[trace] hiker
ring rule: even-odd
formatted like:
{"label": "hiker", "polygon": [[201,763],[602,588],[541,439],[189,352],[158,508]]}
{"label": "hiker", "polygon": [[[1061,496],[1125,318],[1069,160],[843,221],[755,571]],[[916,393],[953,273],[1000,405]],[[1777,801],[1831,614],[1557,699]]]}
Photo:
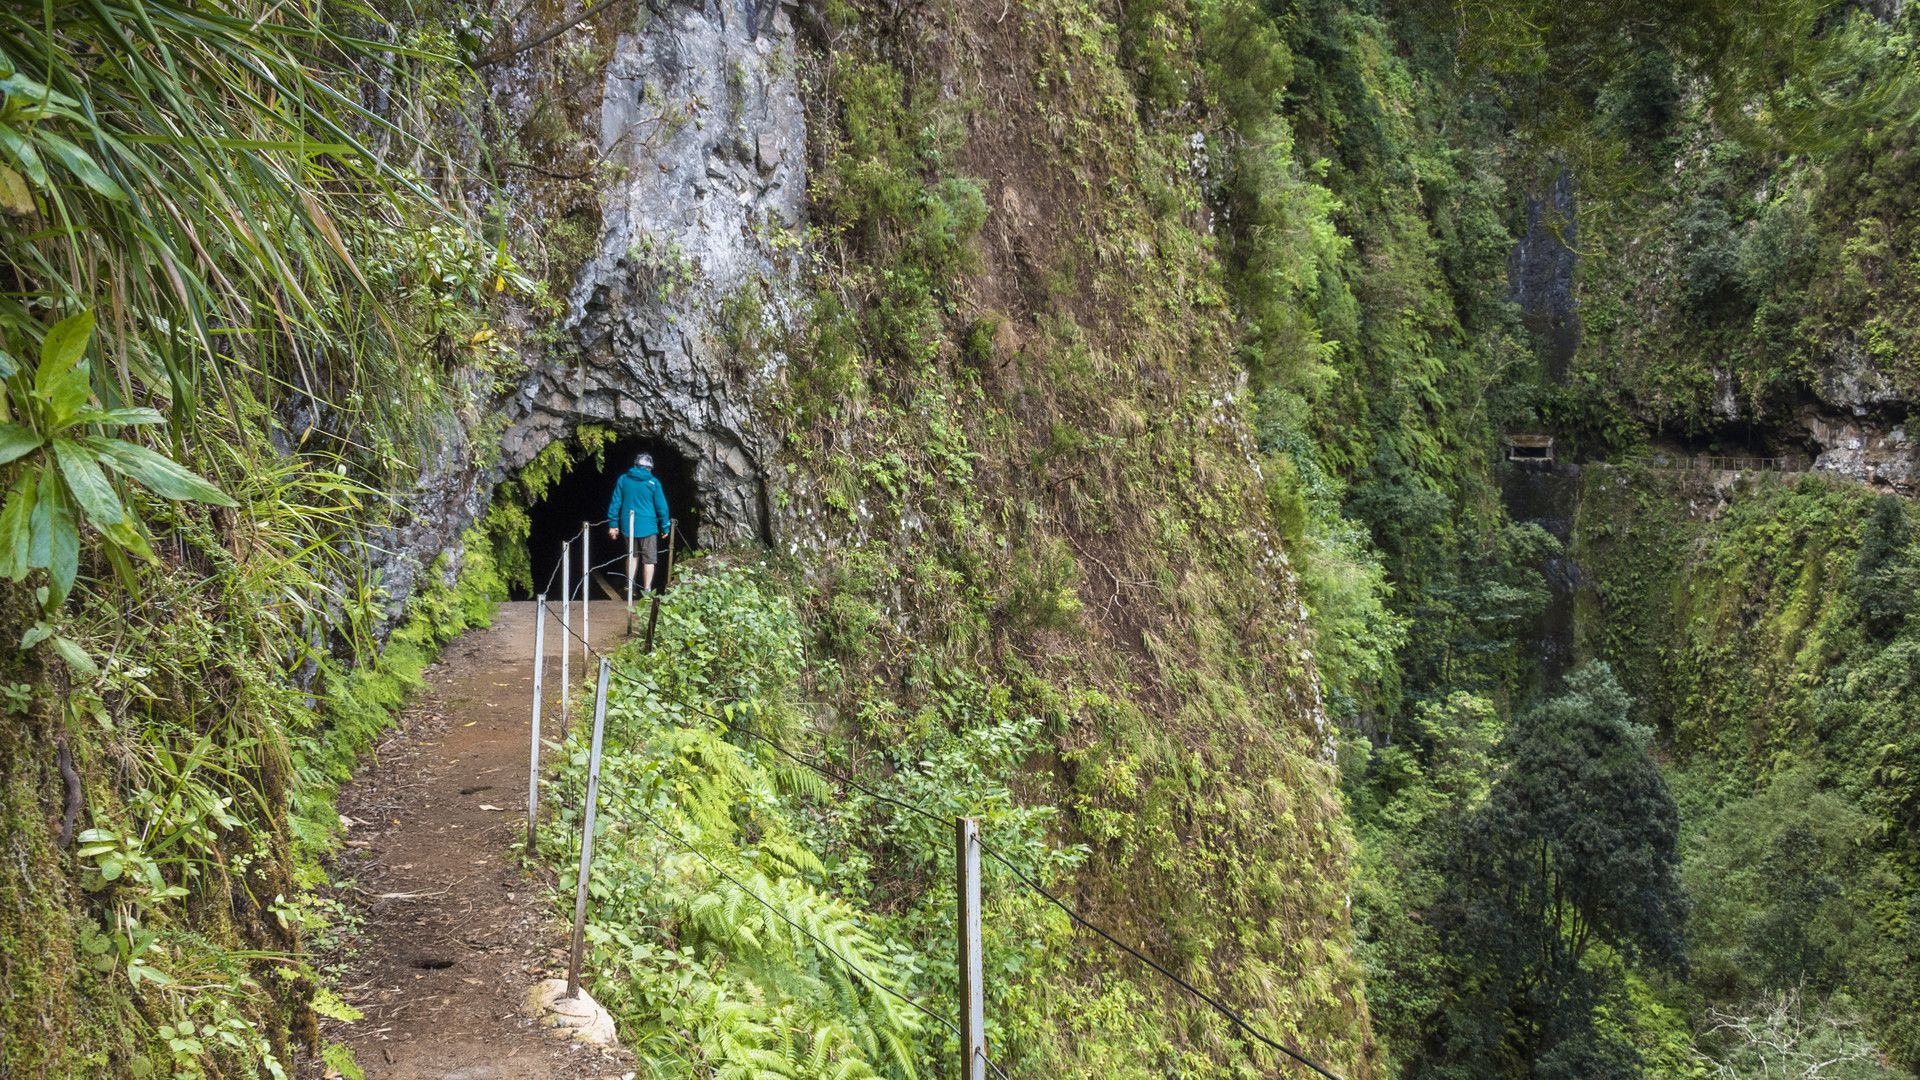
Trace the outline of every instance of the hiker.
{"label": "hiker", "polygon": [[641,592],[650,589],[658,556],[658,538],[669,528],[669,512],[661,485],[651,471],[654,461],[650,453],[639,453],[633,467],[616,481],[608,511],[609,535],[617,540],[623,533],[636,539],[635,552],[627,561],[627,577],[630,582],[634,580],[637,560],[641,565]]}

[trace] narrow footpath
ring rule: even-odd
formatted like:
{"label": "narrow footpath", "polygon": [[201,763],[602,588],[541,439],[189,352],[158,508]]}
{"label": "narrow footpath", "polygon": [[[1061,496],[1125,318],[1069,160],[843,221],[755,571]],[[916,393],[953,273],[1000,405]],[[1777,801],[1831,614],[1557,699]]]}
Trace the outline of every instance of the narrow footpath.
{"label": "narrow footpath", "polygon": [[[527,870],[521,858],[525,837],[535,604],[503,603],[490,629],[470,631],[451,643],[425,675],[429,689],[417,696],[337,800],[349,840],[331,871],[341,899],[361,920],[324,961],[337,967],[343,998],[365,1015],[351,1024],[322,1020],[325,1037],[349,1044],[369,1080],[577,1080],[626,1076],[633,1067],[625,1053],[607,1054],[538,1028],[524,1015],[523,994],[539,979],[565,975],[569,927],[551,904],[552,874]],[[558,738],[561,635],[556,622],[548,624],[543,736]],[[590,620],[595,649],[616,646],[627,628],[622,604],[595,601]],[[576,686],[584,682],[579,641],[569,638]],[[576,631],[582,611],[572,608]]]}

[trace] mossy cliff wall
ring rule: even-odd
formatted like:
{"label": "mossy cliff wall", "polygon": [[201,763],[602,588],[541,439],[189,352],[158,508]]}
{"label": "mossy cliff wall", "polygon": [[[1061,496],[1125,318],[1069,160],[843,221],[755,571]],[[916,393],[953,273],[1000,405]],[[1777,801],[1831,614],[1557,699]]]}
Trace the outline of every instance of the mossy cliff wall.
{"label": "mossy cliff wall", "polygon": [[[1058,841],[1092,850],[1069,889],[1081,908],[1349,1075],[1369,1076],[1373,1057],[1345,911],[1346,849],[1305,613],[1266,495],[1252,399],[1211,199],[1226,169],[1204,147],[1227,134],[1222,117],[1164,111],[1138,96],[1115,13],[1069,5],[769,8],[726,4],[648,7],[605,53],[604,102],[679,100],[688,80],[717,79],[711,93],[645,149],[619,143],[627,104],[575,118],[617,162],[638,162],[608,189],[598,248],[587,257],[555,367],[579,363],[585,382],[618,380],[614,429],[651,434],[646,411],[677,401],[676,382],[651,374],[656,352],[689,358],[741,413],[754,439],[747,463],[767,494],[765,526],[828,663],[816,686],[824,732],[858,759],[883,746],[911,761],[947,695],[980,685],[1045,721],[1048,740],[1015,779],[1026,798],[1064,810]],[[1114,1075],[1112,1060],[1222,1074],[1244,1067],[1245,1039],[1166,983],[1089,945],[1031,984],[1028,1002],[1003,1020],[1027,1067],[1056,1075]],[[803,134],[781,120],[788,85],[806,109]],[[655,347],[653,325],[671,328],[676,348]],[[804,175],[806,206],[786,205]]]}
{"label": "mossy cliff wall", "polygon": [[[1041,720],[1045,739],[1005,776],[1033,804],[1061,808],[1059,842],[1089,855],[1065,886],[1075,905],[1243,1010],[1269,1035],[1361,1078],[1377,1067],[1346,909],[1349,845],[1335,788],[1329,721],[1294,563],[1296,533],[1271,496],[1223,201],[1245,153],[1295,184],[1283,127],[1241,128],[1195,77],[1189,105],[1142,81],[1142,65],[1199,75],[1206,63],[1192,32],[1211,10],[1172,10],[1135,26],[1127,13],[1052,2],[979,8],[640,4],[579,25],[488,70],[483,103],[466,112],[443,86],[415,165],[533,280],[489,263],[425,358],[450,421],[410,465],[430,486],[431,510],[410,521],[306,468],[297,443],[217,473],[248,509],[156,516],[186,539],[140,600],[87,591],[61,632],[112,663],[84,695],[58,660],[27,661],[17,677],[33,685],[11,760],[6,1069],[13,1075],[248,1073],[311,1033],[312,974],[268,954],[324,931],[328,912],[305,892],[329,843],[331,791],[446,633],[479,619],[513,564],[527,499],[568,443],[613,432],[671,439],[695,463],[719,542],[772,543],[821,661],[805,689],[834,751],[890,770],[971,713],[943,711],[960,694]],[[1159,978],[1082,940],[1008,982],[995,1009],[1034,1076],[1235,1075],[1292,1068]],[[1295,197],[1305,230],[1265,254],[1274,258],[1263,354],[1277,366],[1318,354],[1314,333],[1275,312],[1297,290],[1285,258],[1335,249],[1323,193]],[[187,859],[147,855],[141,795],[199,751],[189,812],[161,816]],[[382,596],[363,545],[371,521],[408,544],[467,539],[461,554],[387,576]],[[388,666],[355,672],[366,642],[335,640],[333,623],[278,599],[296,584],[311,612],[348,611],[339,626],[375,628],[407,601],[411,615],[387,640]],[[53,848],[63,737],[85,786],[86,848]],[[328,573],[286,578],[289,521],[327,521],[310,550],[346,554]],[[459,51],[455,19],[395,15],[407,38]],[[580,11],[532,4],[498,42],[530,39]],[[863,901],[935,886],[880,871]],[[181,1021],[234,1033],[238,1048],[180,1038]],[[302,429],[261,407],[262,430]]]}
{"label": "mossy cliff wall", "polygon": [[1920,753],[1919,651],[1912,512],[1901,500],[1837,478],[1592,467],[1584,471],[1573,556],[1587,580],[1578,594],[1578,652],[1614,663],[1657,735],[1687,818],[1689,882],[1698,909],[1691,929],[1692,991],[1711,1004],[1733,1004],[1783,983],[1820,997],[1840,994],[1866,1015],[1876,1042],[1909,1068],[1920,1056],[1913,991],[1920,964],[1920,841],[1913,765]]}

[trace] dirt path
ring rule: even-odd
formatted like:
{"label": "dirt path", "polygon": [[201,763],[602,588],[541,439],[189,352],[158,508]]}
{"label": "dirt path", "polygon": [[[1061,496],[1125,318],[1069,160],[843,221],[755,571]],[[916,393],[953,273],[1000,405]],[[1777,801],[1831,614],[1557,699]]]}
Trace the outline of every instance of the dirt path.
{"label": "dirt path", "polygon": [[[553,880],[523,868],[517,849],[524,844],[532,680],[534,604],[503,604],[491,629],[471,631],[449,644],[426,674],[429,688],[407,708],[399,730],[387,736],[337,802],[342,815],[350,819],[349,846],[333,869],[334,881],[355,883],[343,894],[365,919],[332,960],[341,965],[343,996],[365,1016],[351,1025],[322,1022],[328,1038],[347,1041],[370,1080],[548,1080],[623,1076],[630,1068],[623,1053],[610,1056],[542,1031],[522,1016],[521,995],[540,978],[564,975],[568,929],[547,899]],[[543,733],[551,737],[557,723],[560,635],[550,623]],[[626,627],[621,604],[595,602],[591,621],[596,649],[615,644]],[[581,682],[582,657],[575,640],[571,674]]]}

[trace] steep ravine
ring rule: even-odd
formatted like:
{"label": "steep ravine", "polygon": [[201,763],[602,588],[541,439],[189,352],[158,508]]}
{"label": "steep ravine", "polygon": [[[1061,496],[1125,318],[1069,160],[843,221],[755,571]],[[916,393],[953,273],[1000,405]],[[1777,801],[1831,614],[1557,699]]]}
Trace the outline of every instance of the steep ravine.
{"label": "steep ravine", "polygon": [[[951,819],[972,815],[1020,872],[1237,1013],[1261,1039],[990,865],[985,923],[988,1044],[1011,1080],[1139,1080],[1301,1075],[1273,1039],[1346,1080],[1748,1078],[1769,1038],[1854,1080],[1894,1080],[1920,1069],[1920,549],[1911,414],[1920,397],[1920,155],[1902,123],[1846,127],[1806,149],[1733,129],[1715,80],[1753,92],[1774,58],[1701,56],[1697,16],[1686,4],[1644,6],[1629,42],[1597,11],[1347,3],[803,0],[541,1],[233,10],[227,31],[340,19],[328,48],[291,62],[345,117],[248,115],[270,138],[176,140],[167,95],[122,94],[144,113],[111,142],[28,89],[117,85],[90,8],[49,7],[74,49],[5,47],[4,114],[63,161],[47,187],[10,142],[0,145],[0,228],[21,253],[0,276],[7,423],[86,400],[168,411],[86,415],[221,485],[221,496],[117,458],[102,481],[8,426],[1,477],[18,574],[0,588],[0,708],[0,1078],[346,1076],[939,1077],[956,1056],[939,1018],[957,1014]],[[602,863],[591,881],[586,981],[615,1017],[630,1058],[573,1051],[514,1016],[527,982],[551,971],[586,781],[580,728],[556,741],[537,854],[515,856],[527,654],[524,596],[556,591],[558,545],[586,524],[603,574],[621,546],[598,527],[610,479],[650,451],[691,547],[654,652],[618,655]],[[182,173],[258,203],[205,215],[191,185],[113,196],[190,143],[214,150]],[[1847,12],[1880,57],[1910,57],[1920,8]],[[25,483],[30,464],[87,496],[71,548],[20,539],[72,509]],[[78,377],[28,370],[83,307],[98,318]],[[209,230],[163,255],[122,225],[136,202]],[[125,288],[235,265],[236,295]],[[1552,436],[1553,464],[1503,461],[1517,435]],[[217,84],[205,117],[258,103]],[[259,251],[314,261],[275,282]],[[63,152],[80,145],[114,166],[96,178]],[[57,555],[75,576],[71,598],[48,591]],[[1704,13],[1752,32],[1749,4]]]}

